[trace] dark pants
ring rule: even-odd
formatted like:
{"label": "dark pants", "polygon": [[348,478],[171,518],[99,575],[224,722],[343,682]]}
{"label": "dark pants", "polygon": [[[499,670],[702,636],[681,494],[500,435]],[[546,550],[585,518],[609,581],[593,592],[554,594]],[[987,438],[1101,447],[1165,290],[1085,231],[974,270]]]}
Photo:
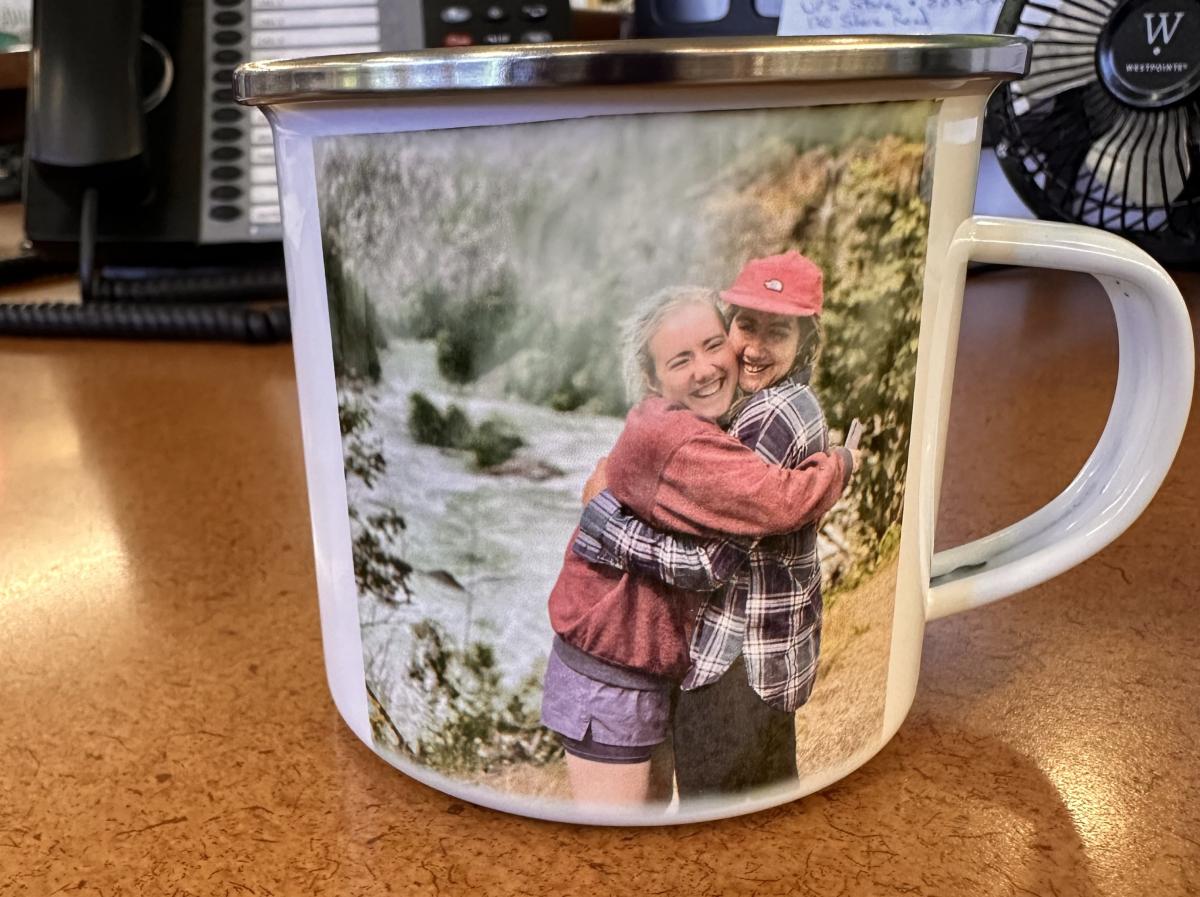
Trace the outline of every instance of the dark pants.
{"label": "dark pants", "polygon": [[681,800],[720,794],[743,794],[751,789],[797,780],[795,729],[795,714],[775,710],[762,701],[748,684],[744,662],[740,657],[717,682],[694,691],[677,691],[673,719],[673,735],[676,780]]}

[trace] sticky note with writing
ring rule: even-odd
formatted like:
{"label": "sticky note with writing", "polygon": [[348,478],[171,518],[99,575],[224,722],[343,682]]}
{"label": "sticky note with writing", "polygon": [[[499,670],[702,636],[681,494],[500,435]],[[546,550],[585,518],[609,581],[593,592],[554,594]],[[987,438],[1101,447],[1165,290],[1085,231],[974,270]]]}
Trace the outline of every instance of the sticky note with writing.
{"label": "sticky note with writing", "polygon": [[947,33],[993,33],[1003,0],[783,0],[778,35],[828,34],[924,34]]}

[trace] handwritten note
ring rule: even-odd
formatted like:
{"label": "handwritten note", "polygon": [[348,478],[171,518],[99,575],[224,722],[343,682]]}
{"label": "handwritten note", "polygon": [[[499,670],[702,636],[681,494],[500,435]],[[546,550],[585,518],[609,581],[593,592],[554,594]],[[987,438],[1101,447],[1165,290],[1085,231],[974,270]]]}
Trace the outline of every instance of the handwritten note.
{"label": "handwritten note", "polygon": [[947,33],[992,33],[1004,0],[783,0],[778,31],[780,35],[829,34],[924,34]]}
{"label": "handwritten note", "polygon": [[9,48],[13,43],[26,44],[30,41],[32,8],[32,0],[0,0],[0,51]]}

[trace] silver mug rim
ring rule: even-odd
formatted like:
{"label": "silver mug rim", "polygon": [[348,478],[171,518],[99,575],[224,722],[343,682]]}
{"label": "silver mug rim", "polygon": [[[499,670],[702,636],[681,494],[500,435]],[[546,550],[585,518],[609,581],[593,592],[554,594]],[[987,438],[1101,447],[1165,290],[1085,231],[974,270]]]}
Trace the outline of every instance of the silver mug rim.
{"label": "silver mug rim", "polygon": [[1014,80],[1028,73],[1030,42],[1010,35],[961,35],[716,38],[606,41],[437,49],[397,53],[375,53],[246,63],[237,68],[234,80],[235,96],[244,105],[266,105],[304,101],[366,99],[419,93],[523,89],[666,85],[711,86],[893,80]]}

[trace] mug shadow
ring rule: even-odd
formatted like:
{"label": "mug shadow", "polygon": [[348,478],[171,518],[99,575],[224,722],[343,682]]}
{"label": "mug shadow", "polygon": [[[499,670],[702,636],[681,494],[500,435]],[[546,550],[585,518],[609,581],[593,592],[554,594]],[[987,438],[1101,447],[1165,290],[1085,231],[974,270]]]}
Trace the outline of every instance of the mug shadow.
{"label": "mug shadow", "polygon": [[1096,895],[1087,849],[1060,792],[1033,760],[997,738],[954,727],[928,714],[917,714],[871,762],[834,786],[804,799],[751,815],[700,824],[643,828],[609,828],[546,822],[512,816],[467,804],[407,778],[378,760],[333,716],[327,744],[341,773],[314,782],[304,801],[323,808],[318,829],[309,833],[327,866],[340,869],[335,882],[296,872],[287,879],[313,894],[342,893],[354,883],[407,882],[409,893],[631,893],[875,895],[892,892],[919,895]]}
{"label": "mug shadow", "polygon": [[653,835],[664,854],[674,853],[676,874],[693,861],[700,867],[707,854],[709,871],[700,883],[712,893],[813,894],[875,895],[880,893],[1004,895],[1091,895],[1099,893],[1091,875],[1086,847],[1062,795],[1033,760],[997,738],[956,727],[928,714],[914,714],[884,750],[865,766],[833,786],[800,801],[749,816],[681,829],[674,843],[670,831],[658,830]]}

